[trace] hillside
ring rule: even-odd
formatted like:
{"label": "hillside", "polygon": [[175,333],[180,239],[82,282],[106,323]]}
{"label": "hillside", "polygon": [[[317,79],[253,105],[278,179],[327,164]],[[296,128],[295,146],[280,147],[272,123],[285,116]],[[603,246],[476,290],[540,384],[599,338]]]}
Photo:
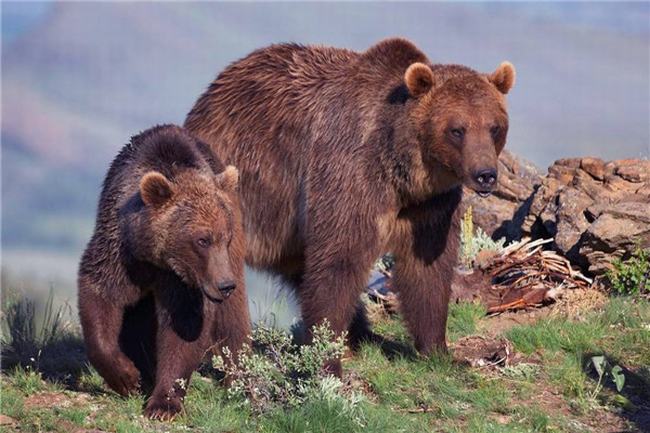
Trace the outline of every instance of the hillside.
{"label": "hillside", "polygon": [[648,155],[648,65],[648,4],[609,5],[569,8],[564,6],[426,3],[416,4],[305,4],[203,3],[188,5],[165,3],[55,3],[37,23],[3,43],[2,66],[3,219],[2,228],[4,247],[54,248],[78,254],[89,234],[100,182],[113,154],[131,135],[156,123],[181,122],[196,97],[222,67],[258,47],[281,41],[330,44],[362,50],[385,36],[400,35],[416,41],[435,61],[463,63],[487,72],[506,57],[518,66],[518,83],[510,98],[512,120],[509,148],[543,166],[564,155],[596,154],[607,159]]}

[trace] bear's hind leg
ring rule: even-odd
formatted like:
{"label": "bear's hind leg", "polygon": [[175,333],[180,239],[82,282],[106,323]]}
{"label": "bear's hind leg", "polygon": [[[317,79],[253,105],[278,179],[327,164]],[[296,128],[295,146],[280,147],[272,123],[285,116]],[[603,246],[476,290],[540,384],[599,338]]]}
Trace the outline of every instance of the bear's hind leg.
{"label": "bear's hind leg", "polygon": [[359,301],[356,308],[355,313],[348,329],[348,344],[352,350],[358,350],[363,343],[379,343],[383,342],[383,338],[372,331],[370,322],[367,316],[366,308],[362,301]]}
{"label": "bear's hind leg", "polygon": [[[306,330],[308,344],[312,339],[312,332],[313,326],[320,325],[326,319],[337,337],[350,329],[354,322],[355,337],[360,337],[362,333],[356,333],[366,327],[365,316],[354,316],[358,313],[359,297],[363,289],[372,261],[372,252],[364,251],[362,252],[351,252],[344,257],[332,256],[333,262],[317,259],[311,263],[307,261],[307,268],[302,286],[297,293]],[[327,363],[326,368],[334,375],[341,377],[342,373],[341,363],[338,358]]]}

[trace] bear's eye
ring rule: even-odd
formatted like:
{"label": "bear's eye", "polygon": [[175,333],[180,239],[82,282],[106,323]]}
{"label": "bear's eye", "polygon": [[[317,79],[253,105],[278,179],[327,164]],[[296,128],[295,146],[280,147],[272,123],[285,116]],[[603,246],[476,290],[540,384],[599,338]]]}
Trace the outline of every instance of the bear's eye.
{"label": "bear's eye", "polygon": [[465,131],[464,130],[463,128],[453,128],[450,130],[450,134],[454,137],[458,139],[462,139],[464,136]]}
{"label": "bear's eye", "polygon": [[208,248],[211,244],[211,240],[208,238],[198,238],[196,242],[199,247],[204,248]]}
{"label": "bear's eye", "polygon": [[496,138],[499,134],[501,130],[500,126],[496,125],[495,125],[490,128],[490,132],[493,138]]}

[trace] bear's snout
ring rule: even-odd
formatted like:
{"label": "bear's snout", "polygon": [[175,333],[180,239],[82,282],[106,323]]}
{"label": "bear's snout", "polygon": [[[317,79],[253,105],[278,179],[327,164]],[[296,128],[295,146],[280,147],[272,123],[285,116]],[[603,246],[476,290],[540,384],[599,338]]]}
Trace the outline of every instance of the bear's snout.
{"label": "bear's snout", "polygon": [[472,179],[476,186],[475,189],[478,194],[484,197],[490,194],[496,186],[497,182],[497,170],[494,168],[484,168],[476,170],[472,173]]}
{"label": "bear's snout", "polygon": [[236,283],[232,280],[229,280],[218,283],[217,286],[218,288],[225,298],[229,297],[236,288]]}
{"label": "bear's snout", "polygon": [[227,279],[225,280],[221,280],[209,285],[201,287],[204,294],[210,301],[215,302],[221,302],[228,298],[233,293],[237,286],[235,281],[231,279]]}

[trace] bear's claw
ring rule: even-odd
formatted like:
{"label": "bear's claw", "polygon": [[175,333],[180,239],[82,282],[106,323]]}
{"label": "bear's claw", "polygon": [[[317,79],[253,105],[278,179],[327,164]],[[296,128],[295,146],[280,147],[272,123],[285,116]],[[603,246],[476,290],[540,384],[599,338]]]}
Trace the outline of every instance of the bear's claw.
{"label": "bear's claw", "polygon": [[110,376],[104,377],[109,387],[122,396],[127,396],[138,393],[140,389],[140,382],[141,378],[138,369],[131,363],[122,362],[122,363],[117,362],[114,371]]}
{"label": "bear's claw", "polygon": [[174,399],[152,399],[147,405],[143,414],[150,419],[162,421],[173,421],[176,416],[182,411],[182,404],[178,401]]}

